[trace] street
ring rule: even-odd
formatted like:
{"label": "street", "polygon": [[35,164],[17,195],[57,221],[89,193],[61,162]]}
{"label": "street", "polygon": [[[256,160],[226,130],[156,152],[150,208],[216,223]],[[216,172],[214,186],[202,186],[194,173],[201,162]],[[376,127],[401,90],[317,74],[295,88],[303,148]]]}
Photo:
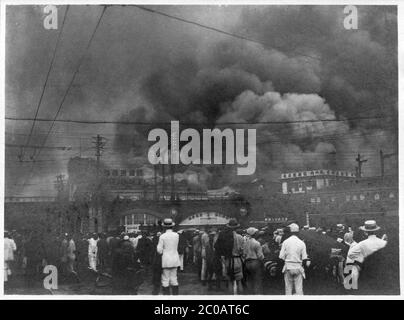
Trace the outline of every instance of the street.
{"label": "street", "polygon": [[[23,276],[19,275],[15,277],[5,289],[5,294],[10,295],[106,295],[112,295],[112,287],[108,279],[99,281],[96,286],[96,276],[88,272],[84,272],[80,283],[76,283],[71,280],[67,283],[62,280],[58,285],[58,289],[50,291],[45,289],[41,280],[37,280],[29,287],[26,286]],[[180,287],[180,295],[232,295],[231,288],[226,288],[226,282],[222,283],[221,290],[217,290],[214,285],[212,290],[208,290],[208,285],[202,285],[198,278],[193,266],[187,266],[183,272],[178,272],[178,276]],[[331,282],[327,281],[316,281],[312,280],[305,280],[305,294],[310,295],[338,295],[348,293],[342,288],[337,286]],[[264,281],[264,291],[265,295],[280,295],[284,294],[283,280],[279,279],[272,282]],[[145,268],[144,280],[138,290],[138,295],[152,295],[152,291],[151,272],[150,268]]]}

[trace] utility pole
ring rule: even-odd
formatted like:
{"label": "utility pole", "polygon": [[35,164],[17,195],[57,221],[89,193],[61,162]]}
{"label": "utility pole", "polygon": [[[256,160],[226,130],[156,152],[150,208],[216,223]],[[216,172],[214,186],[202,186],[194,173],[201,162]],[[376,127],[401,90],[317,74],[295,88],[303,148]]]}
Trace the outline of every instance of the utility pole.
{"label": "utility pole", "polygon": [[357,169],[358,167],[357,174],[358,172],[357,177],[357,178],[361,178],[362,176],[362,163],[364,163],[368,161],[367,159],[361,159],[361,156],[358,152],[358,155],[356,159],[355,159],[358,164]]}
{"label": "utility pole", "polygon": [[157,172],[156,165],[157,167],[156,163],[154,166],[153,164],[154,174],[154,199],[157,200],[158,200],[158,193],[157,176]]}
{"label": "utility pole", "polygon": [[56,191],[57,189],[58,195],[59,196],[61,196],[63,191],[64,191],[65,185],[64,175],[62,174],[60,174],[56,176],[56,181],[54,183]]}
{"label": "utility pole", "polygon": [[97,137],[93,137],[93,143],[95,146],[96,153],[95,153],[97,160],[97,177],[99,176],[100,160],[101,155],[105,145],[106,145],[106,139],[103,137],[99,135],[95,136]]}
{"label": "utility pole", "polygon": [[384,154],[382,150],[380,150],[380,156],[381,172],[381,176],[383,179],[384,175],[384,159],[390,158],[391,157],[397,154],[397,153]]}
{"label": "utility pole", "polygon": [[106,139],[103,137],[99,135],[95,136],[97,137],[93,137],[93,139],[92,143],[93,143],[95,147],[96,163],[96,179],[95,202],[95,208],[94,227],[94,231],[98,232],[103,230],[96,230],[102,228],[102,215],[100,211],[100,176],[100,160],[102,152],[106,144]]}
{"label": "utility pole", "polygon": [[175,200],[175,192],[174,188],[175,186],[174,171],[174,167],[171,161],[171,143],[169,144],[168,157],[169,172],[170,178],[170,200],[173,201]]}
{"label": "utility pole", "polygon": [[162,188],[163,200],[165,200],[165,164],[162,163],[161,165],[162,173]]}
{"label": "utility pole", "polygon": [[171,182],[170,180],[171,190],[171,200],[175,200],[175,192],[174,188],[175,186],[174,173],[174,169],[173,165],[170,160],[170,176]]}
{"label": "utility pole", "polygon": [[63,193],[65,186],[64,174],[60,174],[56,176],[56,180],[54,182],[55,189],[57,190],[57,197],[59,204],[60,208],[59,214],[58,225],[59,231],[65,231],[64,228],[64,223],[66,219],[66,212],[63,208],[63,200],[62,202],[63,197]]}

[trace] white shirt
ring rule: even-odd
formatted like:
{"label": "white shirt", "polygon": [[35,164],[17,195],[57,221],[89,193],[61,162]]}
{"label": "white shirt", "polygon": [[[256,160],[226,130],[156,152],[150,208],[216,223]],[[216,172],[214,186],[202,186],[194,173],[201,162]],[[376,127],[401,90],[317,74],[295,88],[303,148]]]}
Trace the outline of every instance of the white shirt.
{"label": "white shirt", "polygon": [[162,268],[172,268],[180,266],[180,261],[179,257],[178,250],[179,235],[171,229],[167,229],[166,232],[159,237],[159,241],[157,247],[158,254],[162,254]]}
{"label": "white shirt", "polygon": [[4,261],[13,261],[14,259],[14,251],[16,251],[17,250],[16,245],[14,240],[9,238],[4,238]]}
{"label": "white shirt", "polygon": [[99,241],[92,238],[91,237],[88,241],[89,243],[88,250],[88,254],[91,254],[96,255],[98,250],[97,243]]}
{"label": "white shirt", "polygon": [[357,242],[354,241],[351,243],[344,242],[345,244],[349,246],[349,248],[346,259],[346,263],[352,263],[355,261],[351,259],[350,259],[348,255],[349,254],[349,250],[358,244],[357,243]]}
{"label": "white shirt", "polygon": [[281,249],[280,251],[279,258],[285,261],[285,270],[292,269],[297,269],[302,267],[302,261],[308,258],[307,256],[306,247],[305,243],[296,236],[292,235],[282,243]]}
{"label": "white shirt", "polygon": [[131,243],[134,249],[136,249],[138,242],[138,237],[133,237],[129,238],[129,240]]}
{"label": "white shirt", "polygon": [[348,254],[348,259],[362,263],[363,263],[366,258],[367,257],[379,250],[385,247],[387,243],[388,242],[384,240],[379,238],[375,235],[370,235],[368,238],[360,242],[354,246],[349,249]]}

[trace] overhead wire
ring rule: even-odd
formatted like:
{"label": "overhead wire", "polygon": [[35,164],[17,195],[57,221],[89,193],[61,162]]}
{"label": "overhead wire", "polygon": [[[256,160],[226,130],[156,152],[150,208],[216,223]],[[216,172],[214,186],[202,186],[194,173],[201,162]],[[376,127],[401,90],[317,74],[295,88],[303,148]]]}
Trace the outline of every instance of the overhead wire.
{"label": "overhead wire", "polygon": [[[63,96],[56,113],[52,120],[50,128],[48,130],[44,140],[42,144],[42,148],[40,148],[35,156],[38,157],[41,153],[41,151],[46,144],[48,138],[61,111],[66,98],[67,97],[79,71],[82,64],[85,56],[90,47],[99,26],[107,8],[108,7],[104,6],[89,40],[85,49],[80,59],[76,69]],[[25,183],[27,183],[32,177],[34,173],[35,162],[33,162],[31,170],[31,175],[26,179]]]}
{"label": "overhead wire", "polygon": [[44,84],[42,88],[39,100],[36,109],[34,117],[34,121],[32,123],[30,130],[29,135],[25,144],[25,146],[22,150],[21,153],[23,156],[24,150],[29,144],[31,139],[31,138],[35,125],[36,119],[39,113],[39,112],[47,85],[51,71],[53,67],[56,56],[57,51],[63,31],[67,15],[69,9],[69,5],[67,5],[62,22],[61,28],[58,34],[55,47],[54,48],[51,60],[46,76]]}

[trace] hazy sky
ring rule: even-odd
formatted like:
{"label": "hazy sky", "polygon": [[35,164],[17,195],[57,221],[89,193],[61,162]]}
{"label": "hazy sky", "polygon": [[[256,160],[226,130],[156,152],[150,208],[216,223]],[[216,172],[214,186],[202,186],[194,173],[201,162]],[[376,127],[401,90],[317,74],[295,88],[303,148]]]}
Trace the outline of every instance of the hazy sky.
{"label": "hazy sky", "polygon": [[[274,180],[281,171],[334,166],[354,171],[355,155],[359,152],[370,160],[363,167],[365,175],[379,174],[378,154],[380,147],[386,152],[395,152],[397,148],[397,18],[395,6],[358,7],[359,19],[358,30],[345,30],[343,6],[149,6],[154,10],[239,35],[254,41],[244,40],[133,7],[112,6],[106,10],[89,50],[85,49],[103,8],[99,6],[70,6],[39,113],[38,118],[53,119],[81,58],[86,53],[79,72],[57,119],[106,120],[127,120],[151,122],[177,120],[212,126],[221,122],[288,121],[379,117],[375,120],[299,124],[295,125],[256,125],[258,142],[257,161],[257,175]],[[95,125],[56,123],[45,146],[70,146],[70,151],[43,149],[31,174],[32,162],[18,162],[17,156],[21,150],[10,146],[6,148],[6,194],[52,194],[55,174],[66,173],[67,160],[74,155],[92,156],[91,137],[99,133],[108,139],[104,159],[108,165],[126,165],[144,160],[147,153],[147,127],[122,125]],[[43,26],[44,6],[8,6],[6,10],[6,117],[34,117],[66,8],[58,5],[58,30],[46,30]],[[6,121],[6,144],[25,145],[32,122],[28,121]],[[36,122],[30,145],[42,145],[50,122]],[[387,170],[394,173],[397,163],[396,158],[386,161]],[[223,184],[233,182],[237,178],[228,173],[223,175]],[[24,160],[29,161],[34,149],[24,148]]]}

